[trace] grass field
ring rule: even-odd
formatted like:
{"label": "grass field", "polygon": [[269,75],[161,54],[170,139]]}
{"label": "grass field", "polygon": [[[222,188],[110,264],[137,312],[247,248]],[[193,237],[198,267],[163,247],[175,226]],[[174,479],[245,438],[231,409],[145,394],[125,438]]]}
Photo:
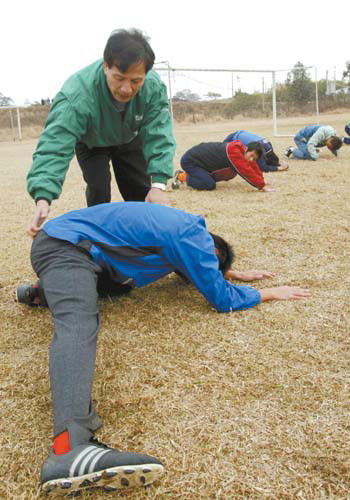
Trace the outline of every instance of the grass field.
{"label": "grass field", "polygon": [[[96,437],[112,446],[152,454],[164,462],[166,474],[160,482],[145,490],[132,490],[108,495],[102,491],[84,492],[82,499],[116,498],[169,500],[230,499],[313,500],[350,498],[349,313],[350,262],[349,239],[350,147],[343,146],[337,159],[325,150],[318,162],[291,160],[289,172],[268,174],[264,177],[278,190],[274,193],[260,193],[239,178],[219,184],[215,192],[195,192],[186,187],[168,194],[172,205],[197,214],[205,214],[208,228],[230,240],[236,251],[236,270],[265,269],[279,273],[276,278],[252,284],[258,288],[286,284],[307,287],[313,292],[311,300],[265,303],[245,311],[228,314],[217,314],[193,287],[184,285],[176,276],[171,276],[115,302],[101,301],[101,325],[93,396],[104,426]],[[34,206],[25,189],[25,178],[36,141],[0,143],[1,220],[2,236],[0,243],[2,262],[0,270],[1,316],[1,399],[0,426],[1,499],[30,500],[39,498],[39,472],[51,444],[52,425],[48,373],[48,352],[52,331],[52,322],[48,311],[27,308],[14,303],[14,290],[21,282],[35,279],[28,259],[31,242],[24,229],[32,216]],[[177,125],[175,130],[177,140],[176,169],[183,151],[202,141],[222,140],[229,132],[242,128],[272,138],[270,121],[262,120]],[[51,216],[85,206],[84,187],[80,171],[74,159],[70,168],[60,200],[52,205]],[[280,132],[291,133],[314,119],[304,117],[280,121]],[[341,135],[349,115],[334,114],[322,117],[322,123],[333,124]],[[274,138],[273,143],[279,155],[291,144],[292,138]],[[120,200],[120,194],[114,189],[113,200]]]}

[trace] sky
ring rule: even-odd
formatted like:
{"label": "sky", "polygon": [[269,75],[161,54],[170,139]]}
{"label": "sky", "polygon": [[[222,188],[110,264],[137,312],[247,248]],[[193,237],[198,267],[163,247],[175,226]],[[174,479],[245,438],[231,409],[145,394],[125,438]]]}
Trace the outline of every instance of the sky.
{"label": "sky", "polygon": [[[1,9],[0,48],[0,93],[11,97],[17,105],[54,96],[68,77],[75,72],[102,57],[107,38],[113,29],[134,27],[140,29],[148,35],[157,61],[166,61],[174,68],[269,69],[291,69],[298,60],[306,66],[316,66],[318,78],[325,78],[327,69],[331,79],[336,71],[337,78],[341,78],[346,63],[350,58],[348,39],[350,5],[348,0],[338,0],[335,4],[326,6],[319,1],[294,0],[289,2],[272,0],[240,2],[220,0],[210,3],[180,0],[173,2],[154,0],[100,0],[93,2],[86,0],[35,0],[29,1],[6,0]],[[176,72],[172,77],[172,93],[187,88],[204,96],[208,91],[220,93],[225,96],[240,87],[249,91],[262,89],[262,73],[251,75],[225,74],[185,73]],[[278,74],[278,78],[284,82],[287,72]],[[266,75],[264,85],[268,87],[270,76]],[[315,76],[312,68],[310,76]]]}

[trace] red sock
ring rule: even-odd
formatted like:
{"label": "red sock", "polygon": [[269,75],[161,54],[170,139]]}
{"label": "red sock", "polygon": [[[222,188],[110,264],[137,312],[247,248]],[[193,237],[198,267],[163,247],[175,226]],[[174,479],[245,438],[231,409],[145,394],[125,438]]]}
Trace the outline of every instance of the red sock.
{"label": "red sock", "polygon": [[57,455],[65,454],[71,450],[70,445],[69,439],[69,435],[68,431],[65,431],[60,434],[54,438],[54,442],[53,446],[54,452]]}

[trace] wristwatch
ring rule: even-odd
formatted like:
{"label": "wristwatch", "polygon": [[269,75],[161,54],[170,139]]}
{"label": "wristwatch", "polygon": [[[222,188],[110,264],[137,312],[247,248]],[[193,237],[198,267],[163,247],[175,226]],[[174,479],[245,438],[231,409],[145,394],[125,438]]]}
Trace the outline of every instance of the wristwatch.
{"label": "wristwatch", "polygon": [[163,191],[167,190],[166,189],[166,185],[163,183],[157,182],[153,182],[151,185],[152,188],[157,188]]}

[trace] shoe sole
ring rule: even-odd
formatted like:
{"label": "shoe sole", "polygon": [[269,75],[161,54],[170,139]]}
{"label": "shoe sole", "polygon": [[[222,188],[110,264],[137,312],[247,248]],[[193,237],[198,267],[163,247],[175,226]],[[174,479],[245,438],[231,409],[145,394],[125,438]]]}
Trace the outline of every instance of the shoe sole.
{"label": "shoe sole", "polygon": [[48,495],[52,494],[61,496],[70,494],[73,492],[95,487],[101,487],[108,491],[138,487],[147,486],[160,478],[164,471],[163,467],[159,464],[152,464],[147,464],[131,466],[120,466],[109,468],[103,470],[80,476],[74,477],[61,478],[45,482],[42,486],[42,491]]}

